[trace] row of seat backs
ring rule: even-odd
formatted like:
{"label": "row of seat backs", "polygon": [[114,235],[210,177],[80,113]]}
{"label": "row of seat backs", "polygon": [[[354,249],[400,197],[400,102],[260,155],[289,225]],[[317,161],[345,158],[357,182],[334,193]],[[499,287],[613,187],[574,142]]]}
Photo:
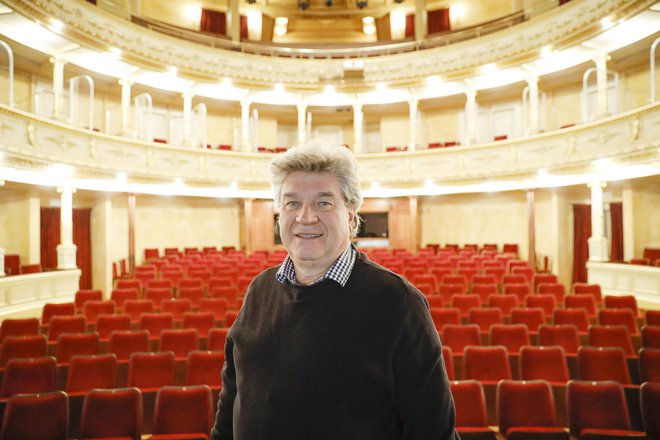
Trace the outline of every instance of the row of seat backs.
{"label": "row of seat backs", "polygon": [[[9,399],[6,405],[0,440],[67,440],[69,432],[69,397],[62,390],[50,393],[19,395]],[[157,392],[154,415],[152,439],[176,438],[197,439],[207,439],[213,423],[213,409],[211,390],[205,385],[185,387],[163,387]],[[127,438],[139,440],[142,434],[142,394],[138,388],[125,388],[108,390],[93,390],[87,393],[84,400],[80,429],[81,438]],[[175,434],[188,434],[184,436],[171,437]]]}
{"label": "row of seat backs", "polygon": [[[646,438],[644,432],[633,431],[622,386],[613,381],[569,381],[566,387],[567,415],[570,434],[580,438],[591,435],[599,435],[610,438]],[[554,438],[569,438],[568,433],[558,426],[552,389],[549,383],[543,380],[520,381],[502,380],[497,383],[496,397],[499,431],[505,438],[545,438],[550,435]],[[495,433],[487,426],[486,407],[483,387],[480,382],[473,380],[454,381],[450,384],[456,408],[456,425],[459,433],[468,436],[479,433],[490,434],[490,438],[495,439]],[[660,383],[646,383],[641,386],[640,397],[643,422],[647,434],[652,438],[659,438],[660,432],[660,387]]]}

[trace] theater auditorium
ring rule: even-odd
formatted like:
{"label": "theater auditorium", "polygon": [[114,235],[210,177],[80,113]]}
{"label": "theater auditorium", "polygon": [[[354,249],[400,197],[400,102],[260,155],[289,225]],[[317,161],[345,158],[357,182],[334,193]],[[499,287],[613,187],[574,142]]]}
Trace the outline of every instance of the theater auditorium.
{"label": "theater auditorium", "polygon": [[456,409],[456,429],[462,439],[660,439],[660,90],[659,72],[660,2],[643,0],[0,0],[0,440],[133,439],[208,439],[220,394],[227,333],[241,311],[246,290],[256,274],[285,260],[267,168],[276,156],[316,138],[350,150],[357,160],[364,202],[359,214],[365,222],[352,244],[371,260],[406,278],[422,292],[443,346],[442,353]]}

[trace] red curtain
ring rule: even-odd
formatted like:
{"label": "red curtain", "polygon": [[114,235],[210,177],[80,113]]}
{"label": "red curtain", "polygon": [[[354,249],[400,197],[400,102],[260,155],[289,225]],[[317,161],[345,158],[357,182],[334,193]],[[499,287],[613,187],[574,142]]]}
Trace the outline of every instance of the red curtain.
{"label": "red curtain", "polygon": [[415,16],[414,14],[410,14],[406,16],[405,31],[405,38],[412,37],[416,36],[415,35]]}
{"label": "red curtain", "polygon": [[[80,289],[90,289],[92,285],[91,240],[91,230],[90,226],[91,214],[91,209],[81,209],[75,208],[72,213],[73,227],[73,243],[77,246],[76,259],[76,266],[81,269]],[[41,208],[40,252],[41,258],[40,262],[44,270],[57,268],[57,245],[60,244],[60,208]]]}
{"label": "red curtain", "polygon": [[573,205],[574,223],[573,263],[573,283],[578,282],[588,282],[586,264],[589,256],[588,243],[588,239],[591,235],[591,205],[587,204],[578,204]]}
{"label": "red curtain", "polygon": [[60,208],[40,208],[40,260],[43,270],[52,270],[57,268],[57,255],[56,248],[60,241]]}
{"label": "red curtain", "polygon": [[240,39],[243,40],[247,40],[248,38],[248,23],[247,16],[241,15],[240,18]]}
{"label": "red curtain", "polygon": [[226,17],[224,12],[220,11],[212,10],[203,8],[202,11],[200,23],[200,30],[204,32],[226,35]]}
{"label": "red curtain", "polygon": [[92,288],[91,233],[90,223],[91,221],[91,209],[87,208],[82,209],[78,208],[73,210],[73,243],[77,246],[76,263],[77,267],[81,269],[80,289],[90,289]]}
{"label": "red curtain", "polygon": [[623,261],[623,227],[622,206],[622,202],[610,203],[611,227],[611,245],[610,260],[614,262]]}
{"label": "red curtain", "polygon": [[445,8],[426,12],[427,13],[428,33],[429,35],[439,33],[446,32],[450,30],[450,22],[449,9]]}

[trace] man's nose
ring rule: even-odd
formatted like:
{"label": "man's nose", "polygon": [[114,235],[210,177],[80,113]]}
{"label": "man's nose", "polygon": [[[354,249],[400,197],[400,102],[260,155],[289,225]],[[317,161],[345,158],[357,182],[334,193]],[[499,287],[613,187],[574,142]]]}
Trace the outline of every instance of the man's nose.
{"label": "man's nose", "polygon": [[313,207],[307,204],[303,204],[303,205],[296,218],[296,222],[303,224],[311,224],[317,222],[318,218]]}

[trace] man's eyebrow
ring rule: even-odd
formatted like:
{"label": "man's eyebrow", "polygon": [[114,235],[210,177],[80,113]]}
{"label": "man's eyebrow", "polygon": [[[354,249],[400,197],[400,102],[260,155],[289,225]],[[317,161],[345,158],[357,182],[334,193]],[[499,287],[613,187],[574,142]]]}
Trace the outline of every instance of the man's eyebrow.
{"label": "man's eyebrow", "polygon": [[[322,191],[318,193],[317,192],[316,197],[337,197],[337,196],[334,192],[330,191]],[[294,192],[286,192],[281,194],[283,198],[289,197],[294,198],[298,196],[298,194]]]}

